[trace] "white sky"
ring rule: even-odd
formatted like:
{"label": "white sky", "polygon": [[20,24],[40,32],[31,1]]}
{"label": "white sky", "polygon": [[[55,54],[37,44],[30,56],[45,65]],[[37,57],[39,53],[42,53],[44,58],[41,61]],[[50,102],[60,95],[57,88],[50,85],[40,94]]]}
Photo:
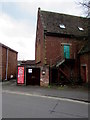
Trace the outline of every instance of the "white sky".
{"label": "white sky", "polygon": [[36,31],[37,15],[38,7],[40,7],[42,11],[43,10],[51,11],[55,12],[68,14],[80,16],[83,16],[82,7],[80,7],[77,3],[81,0],[0,0],[0,42],[10,47],[18,52],[18,60],[31,60],[35,59],[35,43]]}

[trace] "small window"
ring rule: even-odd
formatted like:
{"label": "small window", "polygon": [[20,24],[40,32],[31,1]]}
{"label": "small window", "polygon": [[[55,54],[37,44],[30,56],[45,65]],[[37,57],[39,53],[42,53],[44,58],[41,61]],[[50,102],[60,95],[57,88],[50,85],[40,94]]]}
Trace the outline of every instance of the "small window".
{"label": "small window", "polygon": [[81,31],[83,31],[85,30],[81,27],[79,27],[77,28]]}
{"label": "small window", "polygon": [[65,29],[66,28],[64,24],[60,24],[59,27]]}

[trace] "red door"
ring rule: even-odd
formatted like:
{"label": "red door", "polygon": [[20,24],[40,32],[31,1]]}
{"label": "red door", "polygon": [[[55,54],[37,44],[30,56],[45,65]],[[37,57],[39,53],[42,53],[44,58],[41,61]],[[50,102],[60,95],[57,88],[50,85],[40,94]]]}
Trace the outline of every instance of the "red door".
{"label": "red door", "polygon": [[87,79],[87,75],[86,66],[83,66],[83,79],[85,83]]}

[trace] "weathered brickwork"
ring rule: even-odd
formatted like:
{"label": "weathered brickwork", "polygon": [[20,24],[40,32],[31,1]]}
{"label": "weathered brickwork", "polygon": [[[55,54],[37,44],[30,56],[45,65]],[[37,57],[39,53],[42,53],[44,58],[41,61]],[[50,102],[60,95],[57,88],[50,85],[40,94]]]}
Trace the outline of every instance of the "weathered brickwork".
{"label": "weathered brickwork", "polygon": [[37,63],[41,62],[40,63],[41,66],[44,62],[44,35],[43,26],[41,22],[41,18],[39,13],[38,11],[38,15],[37,26],[36,37],[35,50],[35,62]]}
{"label": "weathered brickwork", "polygon": [[8,79],[6,80],[8,80],[12,78],[16,78],[17,63],[17,52],[6,46],[2,44],[2,46],[0,46],[0,62],[1,60],[0,65],[1,65],[0,68],[1,66],[0,72],[1,77],[2,75],[2,80]]}
{"label": "weathered brickwork", "polygon": [[[87,42],[87,37],[85,37],[84,35],[85,30],[83,31],[79,30],[78,27],[79,23],[82,27],[84,21],[81,24],[80,20],[84,20],[86,21],[86,19],[82,19],[78,17],[61,14],[54,13],[50,12],[42,11],[39,9],[38,10],[37,28],[36,35],[35,54],[35,61],[37,64],[37,65],[41,67],[41,70],[43,67],[47,67],[48,69],[48,74],[44,75],[43,76],[41,72],[41,80],[40,82],[41,86],[45,85],[45,79],[49,81],[51,81],[50,78],[51,74],[49,70],[49,66],[50,67],[57,65],[58,62],[62,62],[65,58],[65,62],[57,68],[55,68],[59,70],[55,70],[58,72],[58,77],[60,72],[69,79],[72,79],[77,82],[79,79],[81,74],[82,79],[83,78],[84,78],[82,74],[83,74],[82,67],[81,69],[81,64],[87,64],[87,71],[88,71],[86,75],[86,83],[90,78],[90,74],[89,76],[90,71],[89,70],[90,66],[87,62],[89,59],[90,61],[90,54],[87,58],[86,54],[84,57],[83,56],[79,57],[80,54],[79,54],[81,50]],[[69,47],[69,52],[70,56],[68,62],[67,59],[64,55],[65,55],[64,51],[65,47],[63,46],[68,45]],[[59,25],[60,24],[59,21],[63,21],[61,22],[66,24],[65,29],[60,28]],[[71,24],[66,19],[70,20],[74,20],[72,21],[76,24],[74,26],[72,23],[69,29],[67,26]],[[57,21],[52,21],[52,19],[53,17]],[[86,56],[85,60],[83,59]],[[84,27],[83,25],[82,29]],[[47,82],[48,84],[50,83],[48,82]],[[52,15],[56,15],[54,16]],[[87,34],[85,35],[87,36]],[[72,77],[73,75],[73,79]],[[87,30],[86,31],[87,33]],[[59,81],[59,78],[58,79]]]}
{"label": "weathered brickwork", "polygon": [[48,86],[49,84],[49,67],[41,67],[40,80],[40,86]]}
{"label": "weathered brickwork", "polygon": [[2,80],[6,79],[6,63],[7,55],[7,51],[5,47],[2,47]]}
{"label": "weathered brickwork", "polygon": [[0,81],[2,78],[2,46],[0,44]]}
{"label": "weathered brickwork", "polygon": [[[66,44],[70,45],[70,59],[74,59],[75,60],[75,64],[74,64],[72,72],[73,76],[73,77],[75,80],[78,79],[79,70],[78,67],[79,69],[79,64],[78,53],[80,49],[83,45],[85,42],[84,40],[82,43],[82,40],[77,40],[73,38],[62,38],[58,37],[46,36],[46,63],[50,65],[55,63],[59,60],[64,58],[64,44]],[[69,69],[70,67],[70,63],[66,65],[68,67],[63,68],[63,70],[68,76],[68,78],[70,78],[70,74],[71,74]]]}
{"label": "weathered brickwork", "polygon": [[70,45],[70,59],[77,59],[77,54],[81,47],[81,45],[82,47],[85,41],[82,42],[82,41],[77,40],[73,38],[72,39],[70,38],[54,37],[50,36],[46,36],[46,57],[47,63],[48,65],[51,59],[51,62],[53,62],[61,58],[61,59],[64,58],[64,44]]}
{"label": "weathered brickwork", "polygon": [[9,49],[8,58],[8,78],[9,80],[12,74],[14,79],[15,78],[16,78],[17,64],[17,54],[14,52],[10,50]]}
{"label": "weathered brickwork", "polygon": [[88,81],[90,85],[90,54],[89,52],[88,59]]}

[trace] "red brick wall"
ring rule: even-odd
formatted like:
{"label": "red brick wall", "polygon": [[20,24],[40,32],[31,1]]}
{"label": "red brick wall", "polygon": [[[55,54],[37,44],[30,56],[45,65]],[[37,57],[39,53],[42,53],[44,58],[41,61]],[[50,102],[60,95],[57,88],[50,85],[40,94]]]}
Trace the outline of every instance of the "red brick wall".
{"label": "red brick wall", "polygon": [[[84,82],[88,82],[89,81],[90,83],[90,63],[89,65],[90,57],[90,53],[87,53],[80,56],[80,67],[81,77]],[[86,65],[86,81],[85,81],[84,68]]]}
{"label": "red brick wall", "polygon": [[[8,68],[7,75],[7,79],[10,79],[11,75],[13,75],[13,78],[16,78],[17,62],[17,53],[9,49],[8,50]],[[6,68],[7,54],[7,48],[6,47],[2,47],[2,80],[5,80],[6,78]]]}
{"label": "red brick wall", "polygon": [[40,80],[40,86],[48,86],[49,84],[49,67],[48,67],[44,66],[46,67],[41,67]]}
{"label": "red brick wall", "polygon": [[6,59],[7,55],[6,57],[7,51],[5,47],[2,47],[2,79],[3,81],[6,77]]}
{"label": "red brick wall", "polygon": [[[57,63],[55,62],[57,61],[64,58],[64,43],[69,44],[70,44],[70,57],[71,59],[75,59],[75,63],[73,67],[73,70],[74,78],[77,79],[79,74],[79,61],[77,53],[79,52],[79,51],[83,46],[85,42],[86,41],[81,40],[77,40],[74,38],[64,37],[60,37],[48,36],[44,35],[43,23],[41,22],[41,18],[38,10],[37,30],[36,33],[35,53],[35,59],[36,63],[40,62],[42,62],[37,65],[43,66],[44,64],[49,65]],[[70,77],[70,72],[67,70],[65,69],[67,68],[63,68],[64,72]],[[69,68],[69,65],[68,66]]]}
{"label": "red brick wall", "polygon": [[13,78],[16,78],[16,74],[17,66],[17,54],[14,52],[10,50],[9,49],[8,56],[8,79],[10,79],[10,76],[13,75]]}
{"label": "red brick wall", "polygon": [[2,46],[0,44],[0,79],[2,79]]}
{"label": "red brick wall", "polygon": [[90,52],[88,55],[88,81],[90,85]]}
{"label": "red brick wall", "polygon": [[36,63],[41,62],[39,65],[43,65],[44,63],[44,37],[43,24],[42,26],[40,15],[38,11],[38,15],[37,26],[36,37],[35,50],[35,61]]}
{"label": "red brick wall", "polygon": [[64,50],[63,43],[70,44],[70,58],[75,58],[76,60],[77,56],[77,53],[80,49],[82,45],[84,42],[83,42],[79,40],[68,38],[63,38],[50,36],[46,36],[45,41],[46,39],[46,54],[47,64],[49,64],[50,60],[51,60],[55,61],[58,57],[58,55],[60,60],[60,56],[62,58],[64,58]]}
{"label": "red brick wall", "polygon": [[[64,43],[67,44],[71,45],[70,46],[70,57],[71,59],[75,59],[75,64],[73,66],[72,75],[73,73],[73,78],[76,79],[78,78],[79,72],[79,59],[76,57],[78,57],[77,54],[79,50],[80,50],[84,43],[83,41],[82,43],[82,41],[71,38],[66,38],[56,37],[50,36],[46,36],[45,39],[46,45],[45,43],[46,47],[45,45],[46,51],[46,56],[45,54],[46,59],[46,63],[49,64],[53,64],[51,63],[55,64],[56,62],[57,61],[61,59],[61,61],[64,57]],[[64,67],[63,70],[68,76],[69,79],[70,77],[71,72],[68,68],[67,70],[66,67],[69,68],[70,68],[70,65],[72,64],[66,64],[66,65],[65,69]]]}

